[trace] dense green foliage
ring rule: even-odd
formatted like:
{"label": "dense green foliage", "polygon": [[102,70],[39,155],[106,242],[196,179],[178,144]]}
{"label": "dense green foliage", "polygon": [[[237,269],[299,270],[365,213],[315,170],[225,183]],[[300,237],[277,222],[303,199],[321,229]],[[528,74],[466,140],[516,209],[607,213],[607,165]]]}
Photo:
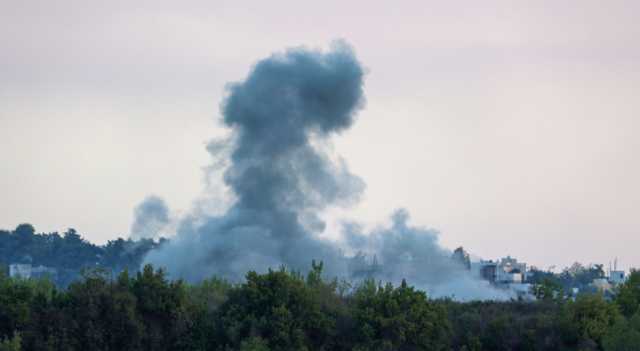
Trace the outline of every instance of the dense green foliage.
{"label": "dense green foliage", "polygon": [[632,270],[632,273],[626,283],[620,287],[618,294],[617,300],[623,314],[628,317],[640,313],[640,271]]}
{"label": "dense green foliage", "polygon": [[53,279],[58,286],[65,286],[77,278],[82,269],[87,268],[102,267],[118,273],[124,269],[132,271],[138,270],[145,254],[162,243],[149,239],[142,239],[138,241],[119,239],[110,241],[104,246],[95,245],[85,240],[73,229],[68,229],[62,236],[56,232],[36,234],[34,226],[28,224],[19,224],[14,231],[0,230],[0,266],[7,266],[14,263],[29,263],[35,266],[43,266],[55,268],[57,273]]}
{"label": "dense green foliage", "polygon": [[640,350],[639,272],[635,270],[627,282],[620,287],[619,300],[607,301],[597,294],[579,296],[576,300],[556,298],[534,302],[514,301],[456,302],[449,300],[433,300],[404,282],[398,287],[369,280],[352,287],[344,282],[328,281],[321,278],[322,264],[314,264],[307,276],[282,269],[261,274],[249,272],[242,284],[232,284],[215,278],[192,285],[168,279],[163,271],[147,266],[132,276],[126,270],[114,277],[111,272],[98,269],[85,272],[81,278],[62,290],[46,280],[25,280],[0,276],[0,350],[468,350]]}
{"label": "dense green foliage", "polygon": [[548,271],[539,270],[534,267],[527,273],[529,282],[535,284],[544,285],[545,289],[552,289],[538,292],[544,296],[546,292],[548,298],[551,292],[555,295],[560,294],[564,295],[571,294],[573,287],[582,292],[596,293],[597,289],[592,284],[592,280],[605,277],[605,272],[602,264],[594,264],[585,266],[577,262],[572,265],[563,269],[559,274]]}
{"label": "dense green foliage", "polygon": [[[532,269],[529,275],[537,301],[493,301],[457,302],[449,300],[433,300],[404,282],[398,287],[368,279],[353,286],[351,282],[322,279],[322,263],[313,262],[307,275],[281,269],[263,274],[249,271],[243,284],[233,284],[215,277],[193,284],[170,280],[163,271],[147,266],[139,271],[144,254],[163,243],[150,240],[135,241],[118,239],[99,246],[86,242],[73,228],[64,233],[36,234],[32,225],[22,224],[12,231],[0,231],[0,264],[27,263],[56,268],[58,276],[39,279],[10,278],[0,269],[0,350],[261,350],[624,350],[640,350],[640,271],[633,271],[626,283],[619,286],[613,299],[602,297],[589,282],[604,275],[601,265],[583,266],[577,263],[558,274]],[[577,287],[583,293],[573,299],[571,290]]]}

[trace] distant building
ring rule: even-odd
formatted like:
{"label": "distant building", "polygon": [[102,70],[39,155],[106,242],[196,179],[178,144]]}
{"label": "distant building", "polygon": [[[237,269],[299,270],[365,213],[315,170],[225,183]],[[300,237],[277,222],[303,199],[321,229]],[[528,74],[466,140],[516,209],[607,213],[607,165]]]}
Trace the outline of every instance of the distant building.
{"label": "distant building", "polygon": [[471,265],[471,269],[474,274],[494,284],[505,284],[522,283],[526,281],[526,263],[518,262],[517,259],[508,256],[498,261],[488,260],[482,260]]}
{"label": "distant building", "polygon": [[459,263],[468,270],[472,269],[471,268],[470,256],[469,255],[464,249],[463,247],[459,247],[452,253],[452,258],[454,261]]}
{"label": "distant building", "polygon": [[609,262],[608,280],[611,284],[615,286],[624,283],[626,280],[625,271],[623,270],[619,270],[618,267],[618,260],[616,257],[613,262],[613,267],[611,262]]}
{"label": "distant building", "polygon": [[626,279],[625,275],[625,271],[615,270],[611,270],[609,276],[609,281],[611,284],[616,285],[624,283]]}
{"label": "distant building", "polygon": [[611,291],[613,287],[611,283],[605,278],[597,278],[592,281],[591,285],[595,287],[600,293],[604,293],[609,292]]}
{"label": "distant building", "polygon": [[498,274],[497,278],[498,282],[515,283],[521,283],[526,281],[526,276],[527,268],[526,263],[518,262],[517,259],[508,256],[501,259],[499,265]]}
{"label": "distant building", "polygon": [[478,262],[473,262],[471,265],[471,270],[473,274],[483,279],[488,281],[494,285],[497,281],[497,275],[498,263],[491,260],[482,260]]}
{"label": "distant building", "polygon": [[522,283],[524,282],[523,275],[524,274],[519,271],[514,271],[508,272],[501,270],[503,269],[498,269],[497,272],[498,272],[497,277],[497,283],[508,284],[518,283]]}
{"label": "distant building", "polygon": [[519,262],[514,258],[508,256],[497,261],[491,260],[482,260],[475,262],[471,262],[470,267],[473,275],[489,282],[496,287],[511,291],[519,298],[527,300],[535,299],[532,293],[532,285],[526,282],[526,263]]}
{"label": "distant building", "polygon": [[14,264],[9,264],[9,273],[10,277],[18,277],[27,279],[32,278],[38,278],[48,276],[55,280],[57,273],[57,269],[44,266],[33,266],[29,263],[18,263]]}
{"label": "distant building", "polygon": [[9,269],[9,273],[10,277],[16,277],[29,278],[31,275],[31,268],[32,268],[30,263],[26,263],[28,264],[10,264]]}

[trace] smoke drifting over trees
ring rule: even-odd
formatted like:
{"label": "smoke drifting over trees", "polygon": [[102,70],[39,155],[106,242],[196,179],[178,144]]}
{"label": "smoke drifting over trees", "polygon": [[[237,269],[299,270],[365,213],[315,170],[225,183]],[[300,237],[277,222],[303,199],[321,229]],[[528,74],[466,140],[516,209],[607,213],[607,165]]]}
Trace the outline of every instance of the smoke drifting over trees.
{"label": "smoke drifting over trees", "polygon": [[[408,226],[408,212],[401,210],[394,214],[392,226],[365,233],[354,223],[344,224],[341,235],[344,246],[319,238],[326,226],[319,213],[331,206],[342,206],[357,202],[365,187],[363,180],[350,172],[345,162],[340,159],[336,161],[325,151],[329,137],[350,127],[354,122],[356,113],[364,107],[363,87],[365,71],[348,45],[338,41],[326,52],[295,48],[259,61],[245,80],[228,85],[228,94],[221,105],[222,122],[232,130],[232,136],[226,145],[207,148],[215,158],[223,148],[229,151],[229,163],[224,172],[224,181],[235,196],[235,201],[223,215],[204,215],[200,210],[181,219],[171,243],[151,252],[145,260],[156,265],[166,267],[171,275],[194,281],[215,275],[238,281],[248,270],[263,271],[269,267],[284,266],[305,271],[312,259],[323,261],[327,275],[354,279],[365,276],[396,282],[406,278],[435,295],[453,295],[460,298],[499,298],[501,294],[473,278],[450,259],[450,253],[438,245],[436,231]],[[154,218],[165,218],[157,200],[150,202]],[[141,214],[147,209],[146,201],[139,208]]]}
{"label": "smoke drifting over trees", "polygon": [[145,200],[136,207],[134,211],[134,221],[131,226],[130,233],[132,239],[153,238],[157,236],[160,231],[168,225],[170,221],[169,214],[169,210],[164,200],[157,196],[148,196]]}

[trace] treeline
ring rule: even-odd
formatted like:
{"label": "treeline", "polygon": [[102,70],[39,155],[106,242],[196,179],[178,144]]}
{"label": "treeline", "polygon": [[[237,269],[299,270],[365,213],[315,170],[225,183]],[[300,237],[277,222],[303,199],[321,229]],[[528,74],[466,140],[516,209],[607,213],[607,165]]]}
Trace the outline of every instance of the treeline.
{"label": "treeline", "polygon": [[65,289],[59,289],[46,280],[28,280],[0,277],[0,350],[326,350],[640,350],[640,272],[634,271],[626,283],[621,285],[616,300],[606,302],[601,295],[581,295],[574,301],[557,294],[543,295],[538,302],[456,302],[449,300],[433,300],[404,282],[399,287],[368,280],[354,286],[344,281],[322,279],[322,264],[314,264],[307,275],[281,269],[261,274],[249,272],[244,283],[234,284],[214,278],[193,284],[168,279],[164,272],[148,266],[133,275],[125,271],[115,277],[109,272],[98,270],[88,271]]}
{"label": "treeline", "polygon": [[151,239],[143,239],[136,241],[119,238],[115,240],[108,241],[107,245],[99,246],[86,241],[75,229],[69,229],[61,235],[57,232],[49,233],[36,233],[35,228],[30,224],[20,224],[13,231],[0,230],[0,267],[6,269],[8,265],[16,263],[29,263],[35,266],[44,266],[54,268],[58,271],[53,281],[59,286],[65,286],[78,277],[81,270],[87,268],[103,267],[114,272],[119,272],[125,269],[136,272],[140,267],[143,259],[147,252],[163,243],[163,239],[158,242]]}
{"label": "treeline", "polygon": [[555,273],[551,271],[545,271],[532,267],[527,273],[527,282],[534,284],[544,284],[550,286],[564,294],[572,294],[574,287],[578,289],[580,293],[595,293],[599,290],[593,284],[594,279],[606,278],[603,264],[591,264],[586,266],[577,262],[568,267],[564,268],[560,273]]}

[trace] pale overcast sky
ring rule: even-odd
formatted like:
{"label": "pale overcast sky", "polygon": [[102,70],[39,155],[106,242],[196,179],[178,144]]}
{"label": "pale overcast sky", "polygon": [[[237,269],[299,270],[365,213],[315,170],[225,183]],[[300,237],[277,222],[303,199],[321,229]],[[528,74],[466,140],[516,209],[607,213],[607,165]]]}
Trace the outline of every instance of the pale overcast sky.
{"label": "pale overcast sky", "polygon": [[0,228],[11,229],[21,222],[32,222],[40,232],[76,228],[90,241],[101,242],[128,233],[135,205],[152,193],[164,198],[175,213],[186,213],[203,189],[203,168],[210,162],[205,146],[209,139],[227,134],[217,123],[225,83],[244,79],[253,62],[291,46],[325,47],[339,37],[349,42],[368,71],[366,86],[367,104],[354,127],[334,140],[335,151],[345,157],[352,171],[366,180],[367,188],[363,201],[350,211],[337,213],[373,225],[384,222],[393,209],[405,206],[412,215],[412,223],[439,229],[444,247],[464,246],[479,257],[495,258],[509,254],[542,267],[568,265],[574,261],[607,263],[618,256],[621,267],[640,266],[640,138],[640,48],[639,1],[300,1],[58,1],[0,0]]}

